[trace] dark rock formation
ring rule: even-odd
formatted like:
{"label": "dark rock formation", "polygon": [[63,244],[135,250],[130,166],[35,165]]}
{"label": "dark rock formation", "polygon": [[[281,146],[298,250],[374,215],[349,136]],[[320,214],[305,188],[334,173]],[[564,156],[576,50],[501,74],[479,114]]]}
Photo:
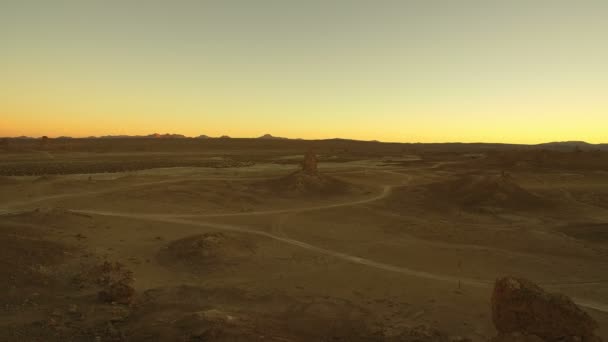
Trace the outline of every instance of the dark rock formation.
{"label": "dark rock formation", "polygon": [[172,268],[178,268],[195,273],[206,272],[212,269],[225,267],[243,262],[250,258],[256,251],[256,243],[253,238],[228,232],[207,232],[207,233],[192,235],[171,242],[157,254],[157,259],[163,265]]}
{"label": "dark rock formation", "polygon": [[98,297],[100,301],[108,303],[114,303],[123,304],[127,305],[132,303],[135,297],[135,291],[133,287],[128,284],[122,282],[118,282],[109,285],[103,290],[98,293]]}
{"label": "dark rock formation", "polygon": [[[506,277],[497,279],[492,297],[492,317],[494,324],[500,335],[494,341],[537,341],[536,337],[545,341],[597,341],[593,331],[599,326],[587,313],[582,310],[570,299],[566,295],[548,293],[531,281],[519,278]],[[507,339],[514,336],[518,338]]]}
{"label": "dark rock formation", "polygon": [[309,150],[305,155],[302,164],[302,169],[304,173],[311,175],[316,175],[318,174],[317,165],[317,158],[313,151]]}

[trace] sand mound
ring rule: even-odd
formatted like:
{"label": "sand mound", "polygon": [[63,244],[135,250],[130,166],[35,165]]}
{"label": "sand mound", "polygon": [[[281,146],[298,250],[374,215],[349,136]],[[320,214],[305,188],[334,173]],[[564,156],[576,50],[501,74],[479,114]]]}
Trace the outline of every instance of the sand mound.
{"label": "sand mound", "polygon": [[500,208],[519,209],[523,210],[528,209],[535,209],[548,206],[549,201],[520,187],[509,175],[476,175],[474,176],[467,176],[451,181],[434,184],[429,188],[433,193],[435,199],[441,201],[447,201],[465,208]]}
{"label": "sand mound", "polygon": [[176,266],[197,272],[239,263],[246,259],[255,253],[256,246],[250,237],[233,233],[213,232],[191,236],[170,242],[167,246],[160,251],[158,255],[159,262],[167,267]]}
{"label": "sand mound", "polygon": [[318,171],[318,159],[311,149],[305,155],[301,165],[302,169],[286,176],[273,180],[257,183],[254,187],[269,195],[276,195],[292,197],[304,197],[308,196],[315,197],[324,197],[349,194],[355,192],[356,188],[351,184],[323,174]]}
{"label": "sand mound", "polygon": [[310,174],[302,171],[298,171],[281,178],[276,179],[259,183],[257,185],[273,195],[279,195],[295,197],[296,196],[317,196],[322,197],[352,194],[356,189],[353,185],[335,178],[317,173],[318,174]]}

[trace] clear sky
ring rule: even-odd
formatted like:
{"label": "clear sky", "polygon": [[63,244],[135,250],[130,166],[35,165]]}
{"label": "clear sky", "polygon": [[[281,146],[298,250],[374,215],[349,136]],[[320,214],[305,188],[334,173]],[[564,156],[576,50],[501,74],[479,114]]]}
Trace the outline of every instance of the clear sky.
{"label": "clear sky", "polygon": [[575,0],[408,0],[310,0],[124,1],[0,0],[0,136],[30,135],[34,136],[178,133],[193,136],[202,134],[252,137],[268,133],[286,137],[378,139],[384,141],[423,142],[470,141],[534,143],[557,140],[583,140],[608,143],[608,0]]}

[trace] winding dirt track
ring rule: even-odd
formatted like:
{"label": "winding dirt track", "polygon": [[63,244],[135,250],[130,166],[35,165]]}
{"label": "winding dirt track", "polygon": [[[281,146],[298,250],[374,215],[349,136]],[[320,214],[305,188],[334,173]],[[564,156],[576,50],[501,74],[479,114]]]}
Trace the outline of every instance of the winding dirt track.
{"label": "winding dirt track", "polygon": [[[304,207],[273,210],[256,211],[241,213],[232,213],[189,215],[153,214],[143,214],[108,211],[82,210],[71,210],[72,212],[95,215],[109,216],[185,225],[196,226],[258,235],[322,254],[328,255],[346,261],[382,270],[430,280],[448,282],[477,287],[489,288],[493,285],[493,281],[480,279],[458,277],[416,270],[409,268],[382,263],[368,259],[312,245],[305,242],[245,227],[228,224],[214,223],[193,221],[184,219],[190,217],[226,217],[260,215],[282,214],[321,210],[371,203],[389,197],[393,188],[407,185],[411,180],[411,176],[403,174],[401,175],[409,177],[398,186],[384,185],[381,192],[376,196],[360,200],[323,205]],[[608,313],[608,305],[601,303],[582,299],[572,298],[578,305],[603,312]],[[596,284],[598,282],[583,282],[579,283],[562,283],[540,284],[552,286]],[[386,171],[392,173],[396,171]]]}
{"label": "winding dirt track", "polygon": [[83,197],[88,196],[106,194],[123,190],[154,185],[168,184],[189,181],[206,181],[210,180],[235,181],[269,180],[273,178],[271,177],[198,177],[194,178],[188,178],[170,179],[147,182],[110,187],[102,190],[90,191],[83,191],[71,193],[53,195],[43,196],[21,201],[10,202],[4,204],[5,208],[4,209],[0,208],[0,214],[10,213],[20,211],[18,210],[9,210],[12,208],[33,204],[49,200]]}
{"label": "winding dirt track", "polygon": [[[295,208],[234,213],[204,214],[189,214],[185,215],[128,213],[109,211],[83,210],[69,210],[76,213],[118,217],[176,224],[204,227],[208,228],[239,232],[261,236],[319,253],[327,255],[353,263],[362,265],[385,271],[393,272],[424,279],[462,284],[470,286],[488,288],[492,286],[493,281],[480,279],[458,277],[428,272],[382,263],[309,244],[305,242],[245,227],[228,224],[214,223],[193,221],[184,219],[190,217],[226,217],[260,215],[282,214],[321,210],[365,204],[380,200],[389,196],[393,188],[407,185],[412,180],[410,175],[397,173],[398,170],[381,170],[385,172],[398,174],[408,178],[399,185],[384,185],[381,192],[377,195],[369,198],[354,201]],[[85,192],[70,194],[63,194],[38,198],[18,203],[12,203],[10,207],[52,199],[101,194],[134,187],[170,183],[191,180],[189,179],[173,179],[167,180],[143,183],[122,187],[116,187],[93,192]],[[592,301],[572,298],[578,305],[608,313],[608,305]],[[234,178],[206,177],[198,180],[249,180],[244,178]],[[568,285],[577,285],[572,283],[552,283],[547,285],[555,286]],[[5,213],[14,213],[14,210],[5,210]],[[438,167],[442,164],[439,163],[430,168]]]}
{"label": "winding dirt track", "polygon": [[[458,283],[474,286],[489,286],[491,282],[480,280],[455,277],[442,275],[381,263],[371,260],[315,246],[308,243],[293,239],[276,235],[266,232],[235,225],[193,221],[176,218],[171,215],[152,215],[101,211],[87,210],[71,210],[71,212],[87,214],[118,217],[168,223],[203,227],[252,234],[272,239],[319,253],[332,256],[343,260],[384,270],[404,274],[421,278]],[[281,213],[309,210],[313,210],[312,207],[281,211]],[[335,207],[335,205],[318,208],[323,209]],[[349,205],[343,202],[342,206]],[[364,201],[369,202],[374,198]],[[351,205],[357,204],[351,201]]]}
{"label": "winding dirt track", "polygon": [[[129,189],[154,185],[169,184],[190,181],[252,181],[271,180],[277,177],[212,177],[206,176],[204,177],[198,177],[169,179],[117,186],[95,191],[83,191],[71,193],[42,196],[25,200],[6,203],[3,204],[4,208],[0,208],[0,215],[20,212],[23,210],[13,209],[20,207],[29,205],[49,200],[84,197],[89,196],[106,194]],[[362,169],[358,170],[340,171],[330,172],[333,174],[337,174],[360,173],[368,171],[370,169]],[[403,176],[408,177],[407,183],[411,178],[409,175],[397,173],[399,171],[408,169],[394,169],[390,170],[374,170],[378,171],[396,174]],[[179,217],[228,216],[234,215],[212,214],[207,215],[204,214],[200,215],[184,215]],[[281,213],[281,210],[272,211],[272,210],[260,214],[266,214]],[[428,168],[435,168],[441,166],[443,163],[437,163]],[[243,215],[252,214],[252,212],[248,213],[243,213]],[[340,204],[336,204],[336,207],[343,206]],[[310,210],[314,210],[317,208],[311,207]]]}
{"label": "winding dirt track", "polygon": [[[33,204],[49,200],[72,198],[106,194],[123,190],[146,186],[176,183],[188,181],[244,181],[271,180],[277,177],[212,177],[206,176],[204,177],[198,177],[169,179],[110,187],[105,189],[93,191],[83,191],[71,193],[42,196],[25,200],[6,203],[3,204],[4,208],[0,208],[0,215],[14,213],[24,211],[16,208]],[[404,184],[411,180],[411,176],[397,172],[409,169],[400,168],[402,169],[380,170],[373,170],[377,171],[395,174],[408,177]],[[370,169],[361,169],[357,170],[339,171],[328,172],[332,174],[337,174],[360,173],[370,171]],[[204,214],[200,215],[185,215],[179,217],[201,217],[205,216],[210,217],[215,215],[220,216],[232,216],[234,215],[212,214],[207,215]],[[432,169],[439,167],[449,162],[439,162],[427,168]],[[259,214],[270,214],[284,212],[280,210],[275,211],[268,211]],[[344,206],[341,204],[336,204],[335,207]],[[252,214],[252,212],[248,213],[243,213],[243,215]],[[316,208],[312,207],[308,210],[315,210]]]}
{"label": "winding dirt track", "polygon": [[[158,216],[156,217],[166,218],[170,217],[174,218],[205,217],[228,217],[243,216],[266,215],[276,214],[293,213],[321,210],[365,204],[377,201],[385,198],[389,196],[394,186],[384,185],[382,189],[381,193],[373,197],[359,200],[322,205],[303,207],[280,209],[255,211],[234,213],[197,214],[156,214],[151,216]],[[92,213],[101,214],[101,211],[93,211]]]}
{"label": "winding dirt track", "polygon": [[[419,278],[446,282],[457,283],[470,286],[488,288],[493,285],[493,281],[478,279],[458,277],[427,272],[378,262],[364,258],[343,253],[312,245],[308,243],[293,239],[276,235],[266,232],[235,225],[192,221],[176,218],[169,215],[158,215],[136,214],[113,212],[101,212],[89,210],[72,210],[72,212],[143,220],[203,227],[252,234],[265,237],[312,251],[330,256],[350,262],[386,271],[398,273]],[[606,313],[608,313],[608,305],[601,303],[582,299],[572,298],[578,305]],[[553,286],[560,285],[559,283],[552,283]],[[573,285],[570,283],[565,283],[563,285]],[[299,209],[293,209],[292,213]],[[371,201],[373,199],[368,199],[367,202]],[[327,206],[322,209],[331,207]]]}

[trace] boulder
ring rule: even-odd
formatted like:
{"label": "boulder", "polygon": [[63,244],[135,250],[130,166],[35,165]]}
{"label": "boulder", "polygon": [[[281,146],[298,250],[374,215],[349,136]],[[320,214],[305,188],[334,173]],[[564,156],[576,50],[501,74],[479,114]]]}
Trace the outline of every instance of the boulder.
{"label": "boulder", "polygon": [[98,297],[100,301],[108,303],[114,303],[123,304],[127,305],[132,303],[134,299],[135,295],[135,291],[133,287],[123,282],[118,282],[109,285],[103,290],[98,293]]}
{"label": "boulder", "polygon": [[[579,337],[582,341],[594,340],[594,331],[599,326],[587,313],[582,310],[570,299],[566,295],[548,293],[531,281],[520,278],[505,277],[496,280],[492,298],[492,317],[494,324],[500,335],[520,334],[525,336],[532,335],[546,341],[561,341]],[[530,339],[522,339],[526,341]]]}

